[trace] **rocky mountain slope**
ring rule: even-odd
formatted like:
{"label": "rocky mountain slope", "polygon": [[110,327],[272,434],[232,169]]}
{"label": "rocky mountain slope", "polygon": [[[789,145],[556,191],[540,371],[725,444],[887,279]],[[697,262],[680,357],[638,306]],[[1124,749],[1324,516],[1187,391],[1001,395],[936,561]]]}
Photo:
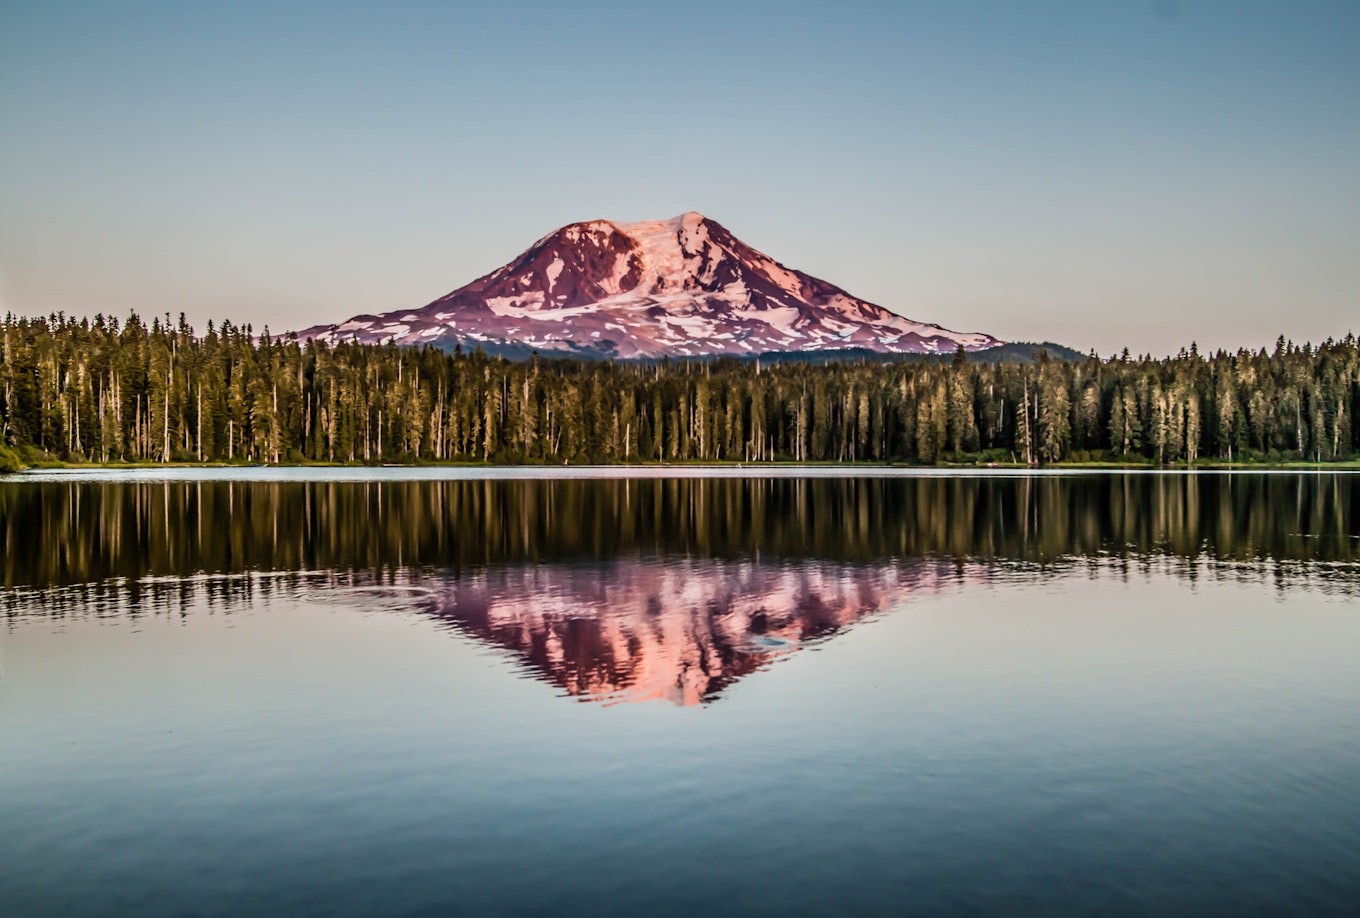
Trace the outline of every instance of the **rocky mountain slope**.
{"label": "rocky mountain slope", "polygon": [[328,342],[352,341],[470,348],[625,358],[867,350],[886,353],[933,353],[987,349],[1004,343],[986,334],[956,332],[908,319],[860,299],[831,284],[782,265],[737,239],[719,224],[693,211],[663,222],[615,223],[601,220],[572,224],[544,237],[509,264],[421,308],[354,317],[342,324],[309,328],[298,335]]}

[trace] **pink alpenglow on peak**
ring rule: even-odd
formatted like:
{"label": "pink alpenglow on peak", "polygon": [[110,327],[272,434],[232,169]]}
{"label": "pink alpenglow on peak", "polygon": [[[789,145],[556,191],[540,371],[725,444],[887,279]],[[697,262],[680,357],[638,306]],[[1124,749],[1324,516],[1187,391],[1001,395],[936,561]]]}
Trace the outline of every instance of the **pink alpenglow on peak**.
{"label": "pink alpenglow on peak", "polygon": [[961,346],[972,352],[1004,343],[986,334],[957,332],[906,318],[858,298],[829,283],[788,268],[741,242],[716,222],[691,211],[667,221],[621,223],[599,220],[571,224],[545,236],[512,262],[423,307],[355,317],[343,323],[306,329],[298,337],[333,343],[348,341],[473,348],[514,355],[532,352],[595,357],[644,358],[858,350],[886,353],[949,353]]}

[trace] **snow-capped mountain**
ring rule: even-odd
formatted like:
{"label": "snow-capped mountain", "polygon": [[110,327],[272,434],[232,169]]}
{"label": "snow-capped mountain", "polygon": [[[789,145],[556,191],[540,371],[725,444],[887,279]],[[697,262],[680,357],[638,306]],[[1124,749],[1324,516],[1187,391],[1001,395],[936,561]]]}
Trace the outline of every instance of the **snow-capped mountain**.
{"label": "snow-capped mountain", "polygon": [[543,238],[512,262],[421,308],[353,318],[341,324],[308,328],[298,336],[325,341],[476,347],[628,358],[862,349],[890,353],[953,352],[961,343],[967,350],[982,350],[1004,343],[986,334],[952,332],[939,326],[913,321],[857,298],[834,285],[786,267],[740,241],[719,224],[693,211],[667,221],[626,223],[598,220],[568,225]]}

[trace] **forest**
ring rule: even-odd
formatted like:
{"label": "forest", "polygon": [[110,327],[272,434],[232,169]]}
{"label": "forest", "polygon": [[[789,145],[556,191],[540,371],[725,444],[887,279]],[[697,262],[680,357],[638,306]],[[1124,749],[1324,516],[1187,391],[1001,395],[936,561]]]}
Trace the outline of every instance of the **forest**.
{"label": "forest", "polygon": [[516,362],[470,352],[351,344],[331,346],[223,322],[198,335],[183,318],[81,319],[55,314],[46,318],[5,316],[0,361],[0,471],[47,463],[402,463],[843,462],[1049,465],[1070,462],[1176,465],[1240,462],[1336,462],[1360,457],[1360,347],[1354,335],[1313,346],[1278,340],[1271,349],[1202,353],[1194,346],[1170,358],[1119,356],[1006,363],[960,352],[950,360],[804,362],[719,359],[642,363],[533,358]]}

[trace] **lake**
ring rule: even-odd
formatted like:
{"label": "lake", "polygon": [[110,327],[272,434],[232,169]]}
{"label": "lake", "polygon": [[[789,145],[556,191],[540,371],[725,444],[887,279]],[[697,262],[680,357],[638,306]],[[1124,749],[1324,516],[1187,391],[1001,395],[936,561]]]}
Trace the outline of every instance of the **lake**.
{"label": "lake", "polygon": [[1343,473],[951,473],[877,469],[539,469],[197,469],[33,473],[0,480],[0,913],[8,915],[194,915],[859,913],[1356,915],[1360,910],[1360,476]]}

